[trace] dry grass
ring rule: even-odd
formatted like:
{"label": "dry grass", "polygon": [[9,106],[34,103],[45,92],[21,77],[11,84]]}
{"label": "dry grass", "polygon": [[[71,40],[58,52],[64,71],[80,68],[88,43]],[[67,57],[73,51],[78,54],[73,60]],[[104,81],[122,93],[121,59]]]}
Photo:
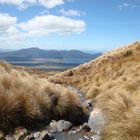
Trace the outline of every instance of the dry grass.
{"label": "dry grass", "polygon": [[55,72],[51,71],[53,72],[48,72],[38,69],[24,66],[16,66],[12,65],[13,68],[17,70],[21,70],[20,71],[22,70],[25,71],[31,75],[36,75],[41,78],[47,78],[48,76],[52,76],[60,72]]}
{"label": "dry grass", "polygon": [[105,140],[138,140],[140,139],[140,135],[139,131],[140,127],[140,93],[139,91],[135,92],[130,92],[123,90],[125,91],[114,91],[102,94],[99,95],[96,100],[97,100],[97,102],[96,107],[101,109],[105,117],[106,123],[103,130],[102,139]]}
{"label": "dry grass", "polygon": [[17,126],[24,126],[30,129],[43,124],[47,124],[53,119],[64,119],[68,120],[72,122],[77,122],[83,121],[82,116],[84,117],[84,113],[82,108],[78,97],[62,86],[48,82],[46,79],[40,78],[37,76],[32,76],[22,70],[16,70],[14,69],[8,64],[1,62],[0,65],[0,130],[9,131]]}
{"label": "dry grass", "polygon": [[95,98],[99,93],[100,95],[101,90],[97,87],[93,87],[95,86],[92,87],[89,89],[87,95],[86,93],[86,98],[91,98],[89,99]]}
{"label": "dry grass", "polygon": [[[54,76],[50,76],[49,79],[51,82],[63,84],[70,84],[85,91],[88,98],[95,98],[95,107],[99,108],[102,110],[106,123],[103,129],[102,136],[102,140],[140,140],[140,134],[139,132],[140,128],[140,42],[135,42],[135,43],[128,45],[124,47],[107,53],[93,61],[62,73],[57,74]],[[38,78],[38,76],[32,76],[25,72],[20,70],[20,71],[13,69],[8,65],[2,64],[0,68],[0,113],[2,114],[0,120],[0,129],[6,129],[12,126],[13,127],[20,124],[35,124],[31,122],[48,122],[52,119],[66,118],[73,121],[76,119],[77,120],[82,116],[83,112],[79,102],[78,98],[69,91],[63,87],[59,85],[50,83],[45,79]],[[80,116],[79,118],[75,117]]]}
{"label": "dry grass", "polygon": [[70,84],[85,91],[87,98],[95,98],[96,102],[96,107],[101,109],[103,113],[105,118],[106,123],[103,130],[102,137],[103,140],[140,140],[140,134],[139,132],[140,128],[140,42],[135,42],[135,43],[128,45],[124,47],[107,53],[93,61],[89,63],[80,66],[71,70],[73,74],[72,76],[68,76],[69,71],[58,74],[49,78],[51,82],[60,83],[65,83]]}
{"label": "dry grass", "polygon": [[[137,81],[140,77],[139,72],[140,74],[140,42],[136,42],[134,43],[126,46],[116,50],[109,52],[86,64],[80,65],[80,66],[65,72],[59,73],[53,76],[50,76],[49,79],[52,82],[62,84],[69,84],[81,89],[88,94],[87,95],[87,96],[92,98],[94,96],[89,96],[91,92],[92,95],[94,93],[90,91],[93,89],[92,88],[96,87],[104,91],[108,91],[108,89],[116,89],[120,88],[120,86],[124,85],[124,79],[127,81],[127,80],[132,81],[132,82],[136,80]],[[124,76],[125,78],[123,79]]]}

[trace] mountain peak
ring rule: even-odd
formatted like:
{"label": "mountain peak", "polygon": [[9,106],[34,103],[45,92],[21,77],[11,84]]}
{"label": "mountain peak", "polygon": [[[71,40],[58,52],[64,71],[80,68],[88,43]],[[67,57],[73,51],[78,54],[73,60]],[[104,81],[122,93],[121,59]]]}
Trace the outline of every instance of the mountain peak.
{"label": "mountain peak", "polygon": [[36,47],[32,47],[30,48],[25,48],[21,50],[42,50],[40,48]]}

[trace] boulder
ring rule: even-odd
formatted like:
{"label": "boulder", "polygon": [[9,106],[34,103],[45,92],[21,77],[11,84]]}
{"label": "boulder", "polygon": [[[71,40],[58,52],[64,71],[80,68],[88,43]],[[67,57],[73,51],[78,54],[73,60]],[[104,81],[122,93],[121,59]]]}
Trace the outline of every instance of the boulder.
{"label": "boulder", "polygon": [[104,125],[104,118],[102,112],[98,109],[94,109],[90,114],[90,116],[88,122],[89,127],[95,132],[98,133],[100,133]]}
{"label": "boulder", "polygon": [[69,122],[64,120],[59,120],[58,122],[54,121],[50,123],[51,128],[53,129],[61,132],[62,131],[67,131],[72,127],[72,123]]}

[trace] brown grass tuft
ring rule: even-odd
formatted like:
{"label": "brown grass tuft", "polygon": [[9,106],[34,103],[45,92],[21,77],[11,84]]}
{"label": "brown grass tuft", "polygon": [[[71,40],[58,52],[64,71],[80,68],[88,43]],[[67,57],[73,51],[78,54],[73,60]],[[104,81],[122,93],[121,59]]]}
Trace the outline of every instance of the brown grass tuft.
{"label": "brown grass tuft", "polygon": [[1,70],[0,79],[0,130],[9,131],[18,126],[24,126],[30,129],[35,128],[38,126],[48,124],[51,120],[56,119],[56,120],[60,119],[64,119],[68,120],[72,122],[80,123],[80,121],[83,121],[82,118],[84,115],[83,109],[78,97],[67,89],[62,86],[48,82],[46,79],[40,78],[37,76],[32,76],[24,71],[22,69],[21,71],[14,69],[7,64],[5,63],[1,63],[0,66],[0,72]]}
{"label": "brown grass tuft", "polygon": [[93,99],[94,98],[99,94],[100,94],[101,91],[100,90],[98,87],[94,87],[94,86],[90,88],[87,92],[86,97],[89,99]]}
{"label": "brown grass tuft", "polygon": [[113,91],[111,92],[102,94],[97,97],[97,102],[96,107],[100,108],[102,111],[105,117],[106,123],[104,127],[103,134],[102,136],[103,140],[126,140],[138,140],[140,137],[140,133],[138,132],[140,128],[140,97],[139,92],[133,92],[133,93],[126,91]]}

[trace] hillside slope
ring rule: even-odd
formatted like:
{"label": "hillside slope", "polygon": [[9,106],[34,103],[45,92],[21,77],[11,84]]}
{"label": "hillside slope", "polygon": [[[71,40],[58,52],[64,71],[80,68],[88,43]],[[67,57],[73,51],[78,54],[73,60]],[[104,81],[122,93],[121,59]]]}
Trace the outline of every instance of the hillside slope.
{"label": "hillside slope", "polygon": [[[135,43],[128,45],[116,50],[107,53],[103,55],[95,60],[83,65],[81,65],[78,67],[56,75],[49,78],[52,82],[64,84],[69,84],[85,91],[87,98],[95,99],[95,108],[99,109],[102,113],[104,117],[105,122],[102,133],[102,140],[140,140],[140,134],[139,132],[140,128],[140,42],[135,42]],[[93,113],[94,115],[94,110]]]}
{"label": "hillside slope", "polygon": [[[105,122],[102,133],[102,140],[140,140],[140,134],[139,132],[140,128],[140,42],[136,42],[131,44],[107,53],[88,63],[61,73],[59,73],[53,76],[47,76],[48,80],[43,78],[40,78],[36,75],[31,75],[27,73],[22,69],[16,69],[5,63],[0,63],[0,115],[0,129],[5,130],[21,125],[28,127],[30,122],[30,126],[37,123],[48,123],[52,119],[58,119],[63,118],[67,120],[74,121],[79,121],[83,120],[84,114],[81,104],[77,96],[72,93],[67,89],[60,85],[56,84],[56,83],[63,84],[67,84],[83,90],[86,94],[87,98],[95,99],[93,112],[97,109],[101,111],[105,120]],[[48,82],[49,81],[54,82],[55,84]]]}
{"label": "hillside slope", "polygon": [[109,90],[120,88],[125,88],[128,90],[134,90],[132,89],[136,87],[133,87],[140,78],[140,42],[136,42],[132,44],[131,44],[107,53],[88,63],[80,65],[81,66],[66,71],[55,75],[49,78],[52,82],[65,84],[69,84],[81,89],[87,93],[87,96],[92,98],[102,90],[104,91]]}

